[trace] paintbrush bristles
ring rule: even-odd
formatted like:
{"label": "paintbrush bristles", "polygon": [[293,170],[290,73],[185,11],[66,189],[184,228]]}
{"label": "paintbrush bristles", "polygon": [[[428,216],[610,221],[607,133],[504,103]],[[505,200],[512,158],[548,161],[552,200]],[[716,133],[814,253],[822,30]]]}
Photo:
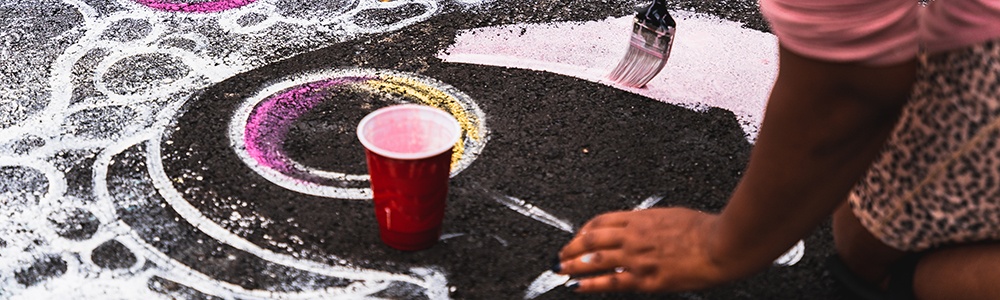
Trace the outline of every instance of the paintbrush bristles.
{"label": "paintbrush bristles", "polygon": [[640,88],[644,86],[660,72],[668,59],[672,44],[673,36],[675,31],[673,27],[661,27],[654,29],[647,26],[639,19],[635,19],[628,49],[624,57],[616,67],[607,77],[612,81],[626,86]]}
{"label": "paintbrush bristles", "polygon": [[662,69],[665,64],[665,60],[660,57],[650,54],[646,51],[641,50],[630,46],[624,58],[612,72],[608,76],[610,80],[626,86],[640,88],[644,86],[656,76]]}

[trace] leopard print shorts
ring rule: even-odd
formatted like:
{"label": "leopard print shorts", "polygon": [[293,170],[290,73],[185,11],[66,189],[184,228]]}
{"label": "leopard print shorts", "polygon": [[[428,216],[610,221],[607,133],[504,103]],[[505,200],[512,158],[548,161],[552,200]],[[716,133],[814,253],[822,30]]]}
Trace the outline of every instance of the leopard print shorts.
{"label": "leopard print shorts", "polygon": [[1000,40],[995,40],[938,55],[920,62],[913,96],[903,109],[901,117],[883,150],[864,177],[853,189],[849,201],[854,212],[871,233],[889,246],[905,251],[919,251],[945,245],[990,240],[1000,240]]}

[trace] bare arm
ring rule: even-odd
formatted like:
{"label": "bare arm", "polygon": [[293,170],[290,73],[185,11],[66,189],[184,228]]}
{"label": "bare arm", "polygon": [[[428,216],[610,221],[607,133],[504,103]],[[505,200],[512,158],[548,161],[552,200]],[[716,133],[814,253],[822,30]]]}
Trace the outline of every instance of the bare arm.
{"label": "bare arm", "polygon": [[803,57],[782,48],[779,73],[770,97],[762,127],[747,170],[716,225],[712,257],[718,258],[721,264],[747,264],[744,270],[758,270],[816,227],[846,198],[850,189],[865,172],[893,128],[902,106],[908,98],[916,74],[914,61],[884,68],[825,62]]}
{"label": "bare arm", "polygon": [[706,288],[747,276],[768,266],[776,257],[822,222],[846,197],[849,190],[863,174],[887,138],[911,90],[915,77],[915,64],[911,62],[887,67],[874,67],[826,62],[805,58],[781,48],[780,53],[780,71],[770,97],[763,124],[747,170],[721,215],[705,214],[682,208],[653,209],[642,211],[609,213],[596,217],[582,227],[579,234],[560,252],[559,271],[568,274],[595,274],[623,267],[624,272],[610,272],[580,280],[578,290],[584,292],[627,290],[654,291],[676,291]]}

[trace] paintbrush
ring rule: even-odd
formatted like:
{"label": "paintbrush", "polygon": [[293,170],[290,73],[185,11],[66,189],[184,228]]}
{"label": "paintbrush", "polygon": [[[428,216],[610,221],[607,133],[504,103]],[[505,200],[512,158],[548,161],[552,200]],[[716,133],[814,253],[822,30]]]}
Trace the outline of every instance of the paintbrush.
{"label": "paintbrush", "polygon": [[641,88],[660,72],[668,60],[675,32],[676,23],[667,11],[665,0],[655,0],[650,5],[637,9],[637,13],[633,21],[633,27],[627,52],[617,66],[607,77],[612,81],[626,86]]}

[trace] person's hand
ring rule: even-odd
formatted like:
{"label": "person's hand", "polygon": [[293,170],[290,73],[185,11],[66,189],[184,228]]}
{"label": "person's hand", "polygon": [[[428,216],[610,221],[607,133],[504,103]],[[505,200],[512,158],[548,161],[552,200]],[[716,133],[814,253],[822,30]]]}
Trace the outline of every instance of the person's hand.
{"label": "person's hand", "polygon": [[637,291],[644,292],[667,292],[703,289],[735,279],[741,276],[717,264],[719,260],[713,259],[710,248],[713,226],[719,216],[682,208],[662,208],[638,211],[609,213],[597,216],[582,227],[576,237],[562,249],[559,255],[560,263],[556,268],[560,273],[580,277],[575,291],[582,292]]}

